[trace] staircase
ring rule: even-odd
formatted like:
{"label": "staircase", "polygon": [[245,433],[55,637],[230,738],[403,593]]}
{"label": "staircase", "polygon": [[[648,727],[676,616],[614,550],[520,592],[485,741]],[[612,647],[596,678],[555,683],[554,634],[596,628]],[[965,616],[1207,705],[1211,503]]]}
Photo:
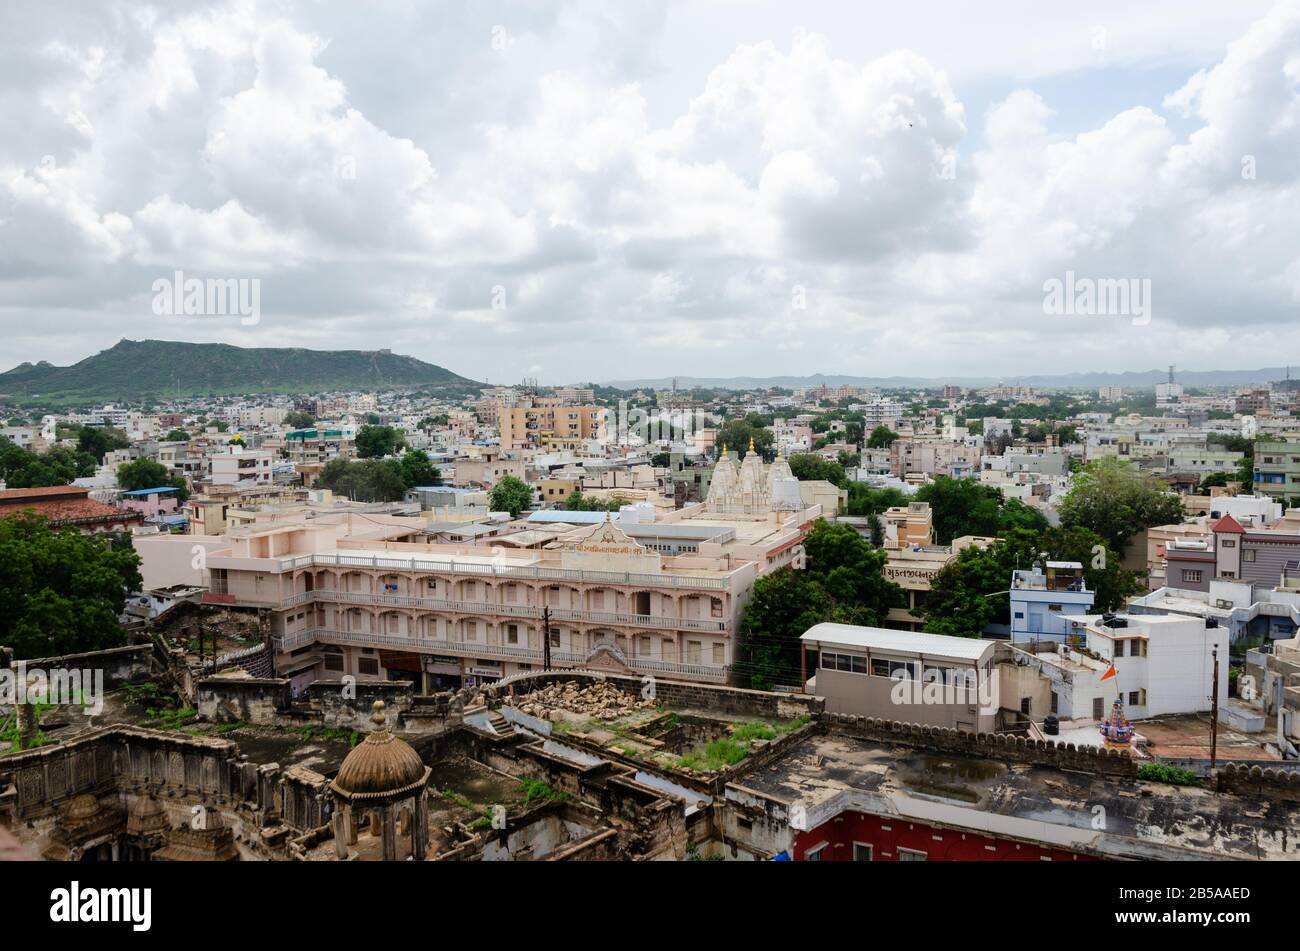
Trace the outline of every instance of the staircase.
{"label": "staircase", "polygon": [[499,735],[511,735],[514,731],[513,726],[503,715],[499,710],[491,710],[488,715],[488,721],[494,732]]}

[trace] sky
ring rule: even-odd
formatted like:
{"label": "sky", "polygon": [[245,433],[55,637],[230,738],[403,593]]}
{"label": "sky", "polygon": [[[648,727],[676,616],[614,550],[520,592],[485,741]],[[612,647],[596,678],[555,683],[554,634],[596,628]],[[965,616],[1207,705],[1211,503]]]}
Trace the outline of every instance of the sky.
{"label": "sky", "polygon": [[[28,360],[71,364],[126,337],[334,349],[393,349],[490,383],[605,381],[649,377],[805,375],[996,377],[1165,367],[1232,369],[1300,363],[1300,2],[956,2],[876,3],[598,0],[96,3],[12,0],[0,6],[0,370]],[[256,308],[237,310],[200,294],[189,314],[171,289],[235,281]]]}

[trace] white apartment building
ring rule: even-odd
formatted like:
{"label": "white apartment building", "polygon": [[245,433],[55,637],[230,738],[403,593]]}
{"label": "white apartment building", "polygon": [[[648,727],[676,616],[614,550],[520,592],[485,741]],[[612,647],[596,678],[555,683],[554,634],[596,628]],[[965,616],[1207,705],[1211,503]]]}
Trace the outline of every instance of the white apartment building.
{"label": "white apartment building", "polygon": [[230,485],[249,486],[269,484],[273,476],[273,453],[267,450],[249,450],[233,445],[228,453],[208,457],[208,481],[214,485]]}
{"label": "white apartment building", "polygon": [[[1219,675],[1218,691],[1221,708],[1228,702],[1228,629],[1212,621],[1187,616],[1122,614],[1089,616],[1072,622],[1076,647],[1057,644],[1054,652],[1033,653],[1016,648],[1023,660],[1036,667],[1051,682],[1051,711],[1063,719],[1101,721],[1108,713],[1117,697],[1123,701],[1127,718],[1137,720],[1164,715],[1206,712],[1211,708],[1214,675],[1214,650],[1218,651]],[[1113,663],[1116,675],[1103,680]]]}

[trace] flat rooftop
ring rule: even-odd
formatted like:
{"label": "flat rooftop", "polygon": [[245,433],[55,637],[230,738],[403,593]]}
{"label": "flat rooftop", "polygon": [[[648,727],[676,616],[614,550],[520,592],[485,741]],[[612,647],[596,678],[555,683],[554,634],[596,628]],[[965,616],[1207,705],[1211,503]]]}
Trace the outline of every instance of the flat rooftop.
{"label": "flat rooftop", "polygon": [[[1170,847],[1193,853],[1187,857],[1247,859],[1295,858],[1299,848],[1300,812],[1281,803],[1213,793],[1204,789],[1122,779],[1037,766],[1012,765],[994,760],[927,751],[834,734],[811,735],[795,745],[787,754],[738,778],[727,791],[749,789],[788,805],[803,805],[810,829],[851,809],[1051,844],[1069,850],[1126,858],[1168,858]],[[1098,805],[1104,808],[1105,828],[1094,828]]]}

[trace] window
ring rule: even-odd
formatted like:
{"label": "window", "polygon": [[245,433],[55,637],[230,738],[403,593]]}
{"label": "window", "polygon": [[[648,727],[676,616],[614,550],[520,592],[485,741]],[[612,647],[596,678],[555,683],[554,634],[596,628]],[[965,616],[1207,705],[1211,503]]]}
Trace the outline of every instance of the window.
{"label": "window", "polygon": [[1028,697],[1024,697],[1021,701],[1020,706],[1020,710],[1022,714],[1029,715],[1031,712],[1032,698]]}
{"label": "window", "polygon": [[702,645],[701,641],[687,641],[687,663],[696,664],[700,664]]}
{"label": "window", "polygon": [[1047,606],[1049,611],[1054,612],[1061,612],[1063,609],[1062,605],[1058,604],[1050,604]]}
{"label": "window", "polygon": [[723,666],[725,663],[725,645],[721,643],[715,643],[712,648],[713,658],[713,664],[716,666]]}
{"label": "window", "polygon": [[326,654],[324,658],[324,668],[328,671],[335,671],[340,672],[344,671],[344,658],[338,654]]}
{"label": "window", "polygon": [[1242,554],[1242,561],[1249,563],[1255,563],[1257,551],[1253,549],[1243,549]]}
{"label": "window", "polygon": [[1225,538],[1220,540],[1220,546],[1225,549],[1236,547],[1236,541],[1233,539]]}
{"label": "window", "polygon": [[1092,715],[1094,719],[1099,720],[1104,719],[1105,701],[1103,697],[1094,697],[1092,705]]}
{"label": "window", "polygon": [[1114,641],[1114,658],[1124,657],[1125,647],[1125,642],[1121,640]]}
{"label": "window", "polygon": [[362,657],[358,659],[358,673],[365,675],[378,675],[378,660],[375,658]]}
{"label": "window", "polygon": [[873,850],[873,846],[867,843],[853,842],[853,861],[872,861]]}
{"label": "window", "polygon": [[506,624],[507,644],[515,645],[519,643],[518,630],[518,625],[514,624]]}
{"label": "window", "polygon": [[1140,691],[1130,691],[1128,702],[1130,706],[1140,706]]}
{"label": "window", "polygon": [[898,848],[898,861],[928,861],[928,854],[922,851],[903,848]]}
{"label": "window", "polygon": [[889,677],[889,661],[887,660],[873,658],[871,662],[871,672],[872,676]]}
{"label": "window", "polygon": [[560,648],[560,634],[558,630],[552,630],[549,634],[550,647],[555,648]]}
{"label": "window", "polygon": [[817,862],[823,861],[822,854],[828,843],[822,843],[812,849],[808,850],[805,854],[804,861]]}
{"label": "window", "polygon": [[1183,569],[1182,574],[1182,580],[1185,582],[1189,582],[1196,583],[1201,581],[1202,573],[1200,569]]}
{"label": "window", "polygon": [[643,656],[648,656],[651,652],[650,636],[641,636],[639,639],[638,653]]}

